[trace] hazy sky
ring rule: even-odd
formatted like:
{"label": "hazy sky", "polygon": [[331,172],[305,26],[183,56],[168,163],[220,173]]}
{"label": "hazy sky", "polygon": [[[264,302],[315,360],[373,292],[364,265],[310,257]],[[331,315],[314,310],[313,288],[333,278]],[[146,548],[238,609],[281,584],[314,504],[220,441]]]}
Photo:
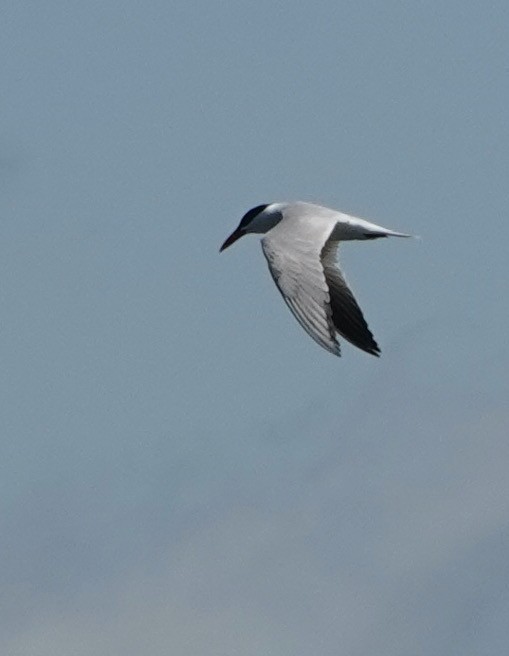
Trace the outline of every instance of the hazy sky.
{"label": "hazy sky", "polygon": [[[22,1],[2,3],[0,34],[0,486],[0,652],[9,656],[310,656],[500,656],[509,642],[509,352],[508,339],[509,5],[505,2],[312,2]],[[247,209],[257,204],[294,198],[321,202],[423,238],[346,244],[340,252],[347,274],[383,353],[379,361],[344,343],[341,360],[320,349],[298,326],[273,285],[256,237],[246,238],[220,256],[217,249]]]}

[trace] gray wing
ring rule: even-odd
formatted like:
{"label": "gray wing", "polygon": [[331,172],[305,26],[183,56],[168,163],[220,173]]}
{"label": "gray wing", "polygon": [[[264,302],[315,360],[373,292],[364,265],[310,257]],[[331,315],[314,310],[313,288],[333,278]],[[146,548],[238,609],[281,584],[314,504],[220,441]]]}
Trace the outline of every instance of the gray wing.
{"label": "gray wing", "polygon": [[376,356],[380,356],[380,350],[364,318],[363,314],[337,265],[336,261],[338,242],[329,239],[322,250],[321,257],[325,278],[329,289],[331,310],[333,324],[340,335],[357,347]]}
{"label": "gray wing", "polygon": [[309,335],[321,346],[335,355],[340,355],[340,346],[337,339],[337,333],[359,348],[378,357],[380,351],[354,297],[336,264],[337,241],[330,239],[330,224],[319,229],[314,225],[313,234],[304,235],[304,227],[300,230],[278,230],[279,226],[270,231],[262,240],[262,248],[273,278],[285,301],[296,318]]}
{"label": "gray wing", "polygon": [[316,239],[310,240],[299,238],[294,234],[281,234],[276,227],[262,239],[262,248],[273,278],[285,301],[296,318],[309,335],[321,346],[335,355],[340,355],[340,347],[336,337],[336,330],[332,320],[329,290],[320,256],[320,249],[328,235],[316,245]]}

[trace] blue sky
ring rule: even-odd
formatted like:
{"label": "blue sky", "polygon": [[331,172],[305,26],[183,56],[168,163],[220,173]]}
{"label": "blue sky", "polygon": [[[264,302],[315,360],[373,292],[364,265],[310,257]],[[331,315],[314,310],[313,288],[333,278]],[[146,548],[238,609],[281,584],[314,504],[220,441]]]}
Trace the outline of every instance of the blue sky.
{"label": "blue sky", "polygon": [[[507,295],[509,48],[507,3],[290,2],[50,2],[4,2],[0,44],[0,281],[1,387],[0,652],[15,656],[179,654],[183,656],[278,655],[480,656],[503,653],[509,638],[509,491]],[[247,237],[219,257],[218,248],[246,210],[259,203],[296,199],[320,202],[420,236],[422,240],[345,244],[339,256],[382,351],[380,361],[344,344],[342,359],[333,358],[311,341],[293,319],[275,289],[255,237]]]}

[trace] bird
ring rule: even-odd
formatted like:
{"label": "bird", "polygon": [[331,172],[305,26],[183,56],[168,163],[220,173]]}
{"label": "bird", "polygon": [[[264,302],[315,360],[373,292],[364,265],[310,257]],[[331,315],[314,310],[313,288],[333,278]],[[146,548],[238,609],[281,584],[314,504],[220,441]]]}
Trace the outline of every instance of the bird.
{"label": "bird", "polygon": [[353,240],[370,240],[389,237],[411,237],[412,235],[387,229],[381,226],[336,210],[308,202],[298,201],[294,202],[278,202],[258,205],[245,213],[236,229],[229,235],[220,248],[220,253],[247,233],[265,234],[260,242],[272,277],[284,300],[300,324],[313,340],[336,357],[342,355],[338,335],[363,351],[378,357],[381,351],[343,274],[336,262],[339,242]]}

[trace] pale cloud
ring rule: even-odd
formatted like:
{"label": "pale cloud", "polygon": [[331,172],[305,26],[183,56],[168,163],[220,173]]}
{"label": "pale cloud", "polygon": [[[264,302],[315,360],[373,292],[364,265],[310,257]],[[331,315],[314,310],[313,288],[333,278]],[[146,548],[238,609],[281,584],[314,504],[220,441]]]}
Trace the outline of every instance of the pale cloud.
{"label": "pale cloud", "polygon": [[[502,408],[456,426],[446,437],[454,444],[462,443],[452,460],[436,470],[436,486],[425,487],[397,475],[402,462],[410,463],[411,444],[400,462],[389,451],[387,459],[363,469],[356,456],[347,455],[341,465],[314,480],[309,489],[307,472],[300,474],[304,493],[274,509],[232,500],[221,512],[212,512],[211,521],[201,521],[152,562],[131,562],[119,576],[73,596],[66,607],[31,608],[29,622],[0,642],[3,654],[43,656],[87,656],[109,653],[193,656],[283,654],[335,653],[397,655],[420,653],[448,654],[459,649],[466,655],[479,656],[494,634],[500,636],[509,608],[509,598],[498,577],[505,569],[507,530],[509,524],[506,431],[509,414]],[[346,491],[341,482],[345,472],[352,467],[359,483]],[[365,486],[360,474],[369,476]]]}

